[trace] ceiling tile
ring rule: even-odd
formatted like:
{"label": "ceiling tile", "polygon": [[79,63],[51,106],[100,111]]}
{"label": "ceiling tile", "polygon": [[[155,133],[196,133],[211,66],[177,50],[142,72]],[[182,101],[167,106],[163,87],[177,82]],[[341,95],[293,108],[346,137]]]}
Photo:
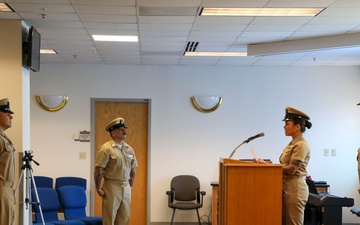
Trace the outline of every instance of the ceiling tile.
{"label": "ceiling tile", "polygon": [[[180,1],[170,0],[70,0],[0,0],[9,4],[17,12],[13,13],[6,13],[0,12],[0,19],[21,19],[30,26],[34,26],[42,35],[42,48],[52,48],[59,53],[55,55],[42,55],[40,63],[88,63],[132,65],[203,65],[207,66],[226,65],[305,65],[309,66],[322,65],[332,65],[336,66],[347,65],[360,66],[360,51],[357,45],[339,47],[339,43],[330,43],[335,48],[318,51],[314,48],[303,52],[296,52],[274,55],[246,57],[186,57],[182,55],[186,45],[190,41],[200,42],[196,51],[247,51],[247,44],[258,44],[285,41],[300,41],[306,38],[311,38],[360,33],[360,0],[323,0],[319,1],[309,0],[296,1],[282,0],[184,0]],[[199,16],[198,11],[203,7],[326,7],[317,17],[233,17]],[[106,43],[93,41],[92,34],[123,35],[134,35],[139,37],[139,43]],[[294,42],[294,48],[301,48],[300,42]]]}

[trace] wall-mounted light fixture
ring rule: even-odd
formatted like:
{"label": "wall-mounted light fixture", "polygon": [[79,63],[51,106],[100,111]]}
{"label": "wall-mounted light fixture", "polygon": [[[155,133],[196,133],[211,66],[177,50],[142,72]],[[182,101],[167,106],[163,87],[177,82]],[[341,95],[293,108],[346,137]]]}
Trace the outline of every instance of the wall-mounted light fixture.
{"label": "wall-mounted light fixture", "polygon": [[36,99],[39,105],[44,109],[52,112],[57,111],[63,108],[66,104],[68,100],[68,96],[52,95],[36,95]]}
{"label": "wall-mounted light fixture", "polygon": [[222,102],[222,97],[212,96],[194,96],[190,98],[193,105],[198,111],[203,112],[212,112],[216,110],[220,105]]}

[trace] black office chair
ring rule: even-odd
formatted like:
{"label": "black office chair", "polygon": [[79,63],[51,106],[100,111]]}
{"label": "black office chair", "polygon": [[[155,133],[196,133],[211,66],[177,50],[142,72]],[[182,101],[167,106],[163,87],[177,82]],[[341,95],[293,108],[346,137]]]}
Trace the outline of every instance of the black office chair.
{"label": "black office chair", "polygon": [[197,177],[190,175],[180,175],[174,177],[171,181],[170,187],[170,191],[165,192],[168,196],[168,206],[173,209],[173,212],[171,221],[171,225],[173,224],[174,217],[176,209],[183,210],[196,210],[198,219],[199,225],[201,225],[200,217],[199,214],[198,209],[203,206],[203,197],[207,193],[204,191],[200,191],[200,183]]}

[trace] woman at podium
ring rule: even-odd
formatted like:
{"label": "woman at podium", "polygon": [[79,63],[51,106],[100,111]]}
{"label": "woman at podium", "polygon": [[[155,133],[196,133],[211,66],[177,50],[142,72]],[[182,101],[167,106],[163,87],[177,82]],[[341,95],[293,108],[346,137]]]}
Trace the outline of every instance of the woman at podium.
{"label": "woman at podium", "polygon": [[[284,164],[283,171],[283,182],[282,186],[283,192],[283,214],[282,225],[303,225],[305,206],[309,195],[308,187],[305,181],[305,177],[307,174],[306,168],[310,158],[310,149],[306,140],[304,139],[303,134],[307,127],[309,130],[312,126],[309,116],[299,110],[289,106],[286,109],[285,116],[283,120],[285,123],[284,127],[285,135],[292,138],[291,142],[285,147],[279,159],[281,164]],[[267,163],[260,159],[258,163]]]}

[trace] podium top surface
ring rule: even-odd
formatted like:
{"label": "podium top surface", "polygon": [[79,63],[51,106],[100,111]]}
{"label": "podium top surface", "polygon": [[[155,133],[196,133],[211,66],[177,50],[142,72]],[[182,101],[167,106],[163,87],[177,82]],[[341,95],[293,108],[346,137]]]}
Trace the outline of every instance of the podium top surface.
{"label": "podium top surface", "polygon": [[261,164],[251,161],[238,160],[226,158],[220,158],[220,163],[221,163],[225,166],[256,166],[273,167],[283,167],[286,165],[282,164],[277,164],[267,163]]}

